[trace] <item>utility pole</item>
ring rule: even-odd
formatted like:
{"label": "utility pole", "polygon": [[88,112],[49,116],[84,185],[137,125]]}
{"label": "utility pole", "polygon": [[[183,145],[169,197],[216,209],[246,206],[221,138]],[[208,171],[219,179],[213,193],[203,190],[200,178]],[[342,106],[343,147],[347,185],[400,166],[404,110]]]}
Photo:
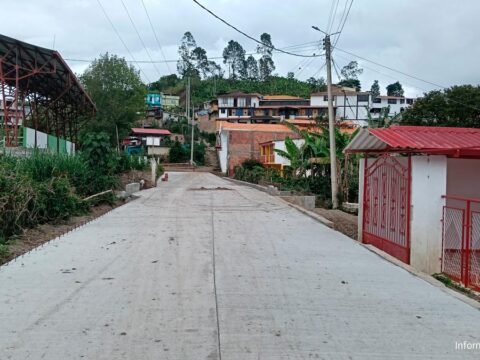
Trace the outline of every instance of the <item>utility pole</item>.
{"label": "utility pole", "polygon": [[191,135],[191,150],[190,163],[193,167],[194,163],[193,157],[194,153],[194,117],[192,116],[191,101],[191,81],[189,76],[188,81],[188,108],[189,113],[188,115],[191,120],[191,128],[192,126]]}
{"label": "utility pole", "polygon": [[329,131],[330,160],[331,176],[331,200],[333,209],[338,208],[338,193],[337,170],[336,150],[335,127],[335,122],[333,105],[332,86],[331,61],[331,45],[330,36],[335,34],[327,34],[314,25],[312,28],[325,34],[324,42],[324,46],[326,58],[327,76],[328,113]]}

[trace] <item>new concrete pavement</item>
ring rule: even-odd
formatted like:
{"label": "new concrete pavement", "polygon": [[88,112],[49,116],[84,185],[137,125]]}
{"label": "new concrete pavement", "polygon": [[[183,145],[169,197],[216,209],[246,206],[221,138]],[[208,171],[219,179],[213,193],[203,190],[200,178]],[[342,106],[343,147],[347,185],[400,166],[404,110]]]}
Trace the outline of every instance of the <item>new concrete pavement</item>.
{"label": "new concrete pavement", "polygon": [[480,359],[480,350],[456,350],[456,343],[480,343],[480,311],[379,257],[348,238],[318,223],[277,199],[253,189],[240,186],[205,173],[176,173],[158,188],[140,192],[140,198],[35,251],[0,269],[0,359],[96,359],[246,360],[253,359]]}

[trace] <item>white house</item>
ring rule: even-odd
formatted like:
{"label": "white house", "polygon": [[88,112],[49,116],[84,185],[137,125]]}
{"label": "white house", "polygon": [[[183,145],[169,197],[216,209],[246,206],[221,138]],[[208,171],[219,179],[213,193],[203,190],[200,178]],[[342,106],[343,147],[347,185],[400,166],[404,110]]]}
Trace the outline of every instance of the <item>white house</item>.
{"label": "white house", "polygon": [[[371,97],[369,92],[358,92],[352,88],[333,86],[332,90],[333,104],[336,108],[336,118],[340,120],[341,119],[352,120],[358,123],[358,125],[366,125],[365,121],[368,119],[368,110],[371,106]],[[310,100],[311,106],[328,106],[328,91],[314,93],[312,93]]]}
{"label": "white house", "polygon": [[[383,108],[389,108],[389,116],[392,117],[402,112],[406,108],[410,106],[414,103],[415,99],[411,98],[391,96],[380,96],[376,98],[372,98],[370,92],[357,92],[354,88],[340,87],[334,85],[332,89],[333,100],[333,104],[336,108],[336,118],[354,121],[357,125],[366,126],[369,118],[369,112],[373,119],[380,115]],[[311,98],[310,102],[311,106],[328,106],[328,93],[325,91],[311,94]]]}
{"label": "white house", "polygon": [[260,102],[261,94],[248,94],[241,92],[229,93],[231,94],[218,95],[218,110],[219,108],[218,118],[222,120],[237,119],[249,119],[253,114],[252,109],[258,107]]}
{"label": "white house", "polygon": [[368,107],[370,108],[370,112],[374,118],[379,116],[383,108],[389,108],[388,116],[392,117],[399,114],[404,111],[407,107],[411,106],[415,102],[415,98],[410,98],[394,96],[379,96],[379,97],[372,99],[372,104]]}
{"label": "white house", "polygon": [[367,244],[371,244],[419,270],[430,274],[442,272],[472,288],[480,290],[480,188],[477,183],[480,178],[480,129],[403,126],[394,126],[389,128],[362,129],[345,149],[346,153],[364,153],[366,158],[360,163],[359,178],[359,240]]}

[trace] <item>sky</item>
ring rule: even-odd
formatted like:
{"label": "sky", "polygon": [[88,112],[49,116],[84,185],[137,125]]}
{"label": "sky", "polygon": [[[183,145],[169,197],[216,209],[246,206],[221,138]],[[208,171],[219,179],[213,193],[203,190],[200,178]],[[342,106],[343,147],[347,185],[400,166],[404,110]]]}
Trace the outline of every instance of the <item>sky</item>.
{"label": "sky", "polygon": [[[360,77],[363,90],[369,90],[374,80],[379,80],[383,95],[387,85],[398,80],[403,86],[407,96],[420,96],[426,91],[439,88],[432,84],[448,87],[454,85],[480,83],[478,64],[480,57],[478,18],[480,11],[480,0],[406,0],[396,1],[374,0],[354,0],[332,58],[339,68],[356,59],[364,70]],[[221,57],[223,49],[229,40],[237,40],[248,53],[255,51],[256,43],[223,24],[202,9],[191,0],[143,0],[158,38],[157,42],[141,0],[123,0],[141,39],[132,25],[121,0],[16,0],[13,7],[11,0],[0,0],[4,7],[8,5],[8,15],[1,18],[0,33],[36,45],[57,50],[76,73],[82,73],[93,59],[106,52],[117,54],[128,59],[161,61],[178,59],[178,47],[184,32],[191,31],[198,45],[206,49],[208,57]],[[205,6],[224,19],[255,38],[266,32],[271,35],[273,44],[278,48],[290,47],[290,51],[305,55],[322,54],[321,43],[323,34],[312,29],[313,24],[324,31],[337,32],[342,16],[346,15],[351,0],[198,0]],[[301,80],[311,77],[326,77],[324,57],[304,58],[278,53],[273,56],[276,67],[275,73],[284,76],[291,71]],[[146,82],[156,81],[160,76],[176,72],[176,61],[166,63],[147,64],[143,63],[133,64],[141,69],[142,79]],[[122,40],[118,36],[102,10],[100,1]],[[404,74],[376,65],[385,65]],[[337,81],[337,74],[333,71],[333,82]],[[426,82],[409,77],[405,74],[420,78]],[[337,35],[332,37],[332,42],[336,41]]]}

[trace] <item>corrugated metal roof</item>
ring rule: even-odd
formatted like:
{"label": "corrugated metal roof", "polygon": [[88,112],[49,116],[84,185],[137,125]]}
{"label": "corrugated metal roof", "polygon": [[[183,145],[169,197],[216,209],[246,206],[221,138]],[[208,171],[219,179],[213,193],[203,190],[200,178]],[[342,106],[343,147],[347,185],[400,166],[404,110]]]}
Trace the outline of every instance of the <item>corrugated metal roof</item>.
{"label": "corrugated metal roof", "polygon": [[222,121],[218,124],[219,130],[238,131],[246,131],[269,132],[278,132],[293,133],[290,129],[284,125],[280,124],[259,124],[237,123],[233,123]]}
{"label": "corrugated metal roof", "polygon": [[480,129],[466,128],[438,127],[410,126],[395,126],[388,128],[364,129],[355,137],[345,150],[347,152],[366,152],[403,151],[429,153],[444,154],[453,154],[480,155]]}
{"label": "corrugated metal roof", "polygon": [[131,130],[133,134],[135,134],[142,135],[140,134],[149,135],[171,135],[171,133],[169,130],[165,129],[144,128],[132,128]]}

